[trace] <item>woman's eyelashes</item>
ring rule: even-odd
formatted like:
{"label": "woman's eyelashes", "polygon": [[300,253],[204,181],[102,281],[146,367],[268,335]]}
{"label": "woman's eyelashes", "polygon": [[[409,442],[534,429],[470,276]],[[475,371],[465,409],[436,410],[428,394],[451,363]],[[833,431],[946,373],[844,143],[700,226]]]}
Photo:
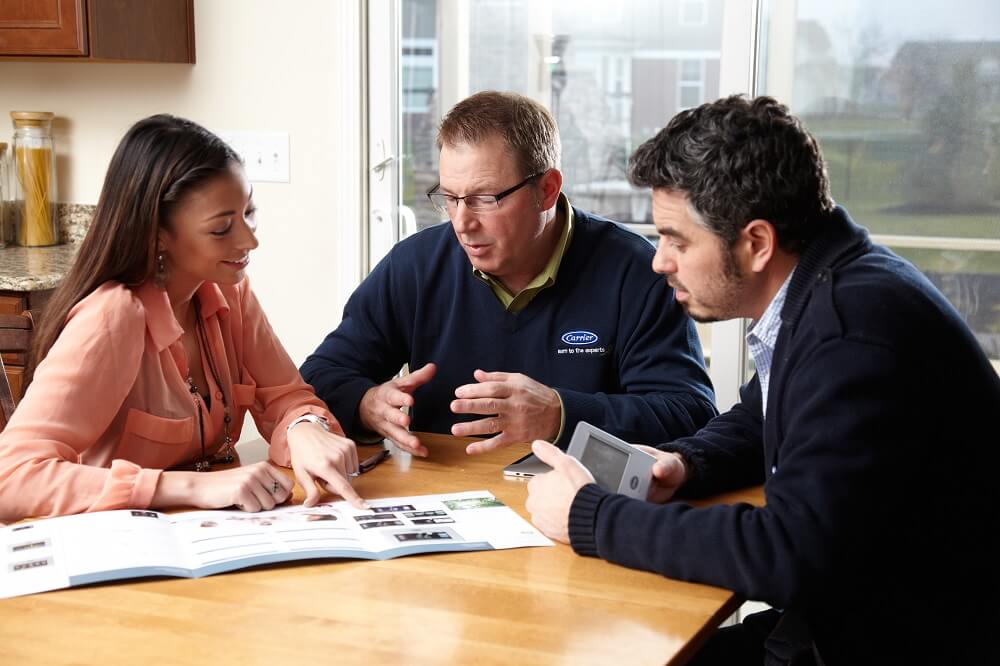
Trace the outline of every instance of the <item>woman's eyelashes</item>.
{"label": "woman's eyelashes", "polygon": [[225,226],[219,229],[213,230],[210,232],[212,236],[221,237],[227,235],[232,228],[232,220],[227,220]]}
{"label": "woman's eyelashes", "polygon": [[[255,231],[257,225],[254,216],[257,211],[257,207],[251,207],[246,210],[244,214],[244,218],[251,231]],[[233,221],[231,218],[226,220],[223,227],[210,231],[210,234],[217,237],[221,237],[227,235],[231,230],[233,225]]]}

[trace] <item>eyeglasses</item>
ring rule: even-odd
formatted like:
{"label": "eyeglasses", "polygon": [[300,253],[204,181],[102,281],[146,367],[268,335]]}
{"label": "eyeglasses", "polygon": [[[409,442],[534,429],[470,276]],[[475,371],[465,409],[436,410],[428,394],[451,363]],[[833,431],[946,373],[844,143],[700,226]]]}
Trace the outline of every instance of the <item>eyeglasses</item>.
{"label": "eyeglasses", "polygon": [[499,208],[501,200],[507,197],[523,187],[534,179],[539,177],[546,172],[539,172],[526,178],[516,185],[497,194],[478,194],[461,197],[439,192],[440,182],[426,194],[436,210],[443,214],[450,215],[457,211],[458,204],[461,200],[471,212],[492,212]]}

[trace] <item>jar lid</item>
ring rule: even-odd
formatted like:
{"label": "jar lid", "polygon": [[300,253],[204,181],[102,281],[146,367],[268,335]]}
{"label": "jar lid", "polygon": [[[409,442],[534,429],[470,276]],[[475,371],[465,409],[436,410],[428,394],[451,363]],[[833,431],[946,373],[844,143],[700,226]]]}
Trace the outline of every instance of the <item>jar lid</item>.
{"label": "jar lid", "polygon": [[11,111],[10,115],[13,121],[16,126],[39,126],[50,122],[54,117],[54,113],[50,112],[16,111]]}

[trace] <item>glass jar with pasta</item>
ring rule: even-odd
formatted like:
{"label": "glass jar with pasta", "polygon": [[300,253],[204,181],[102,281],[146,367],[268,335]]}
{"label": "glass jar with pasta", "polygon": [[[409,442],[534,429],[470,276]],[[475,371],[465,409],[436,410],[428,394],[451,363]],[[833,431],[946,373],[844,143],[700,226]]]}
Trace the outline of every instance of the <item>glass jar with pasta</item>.
{"label": "glass jar with pasta", "polygon": [[33,112],[15,111],[10,113],[14,124],[14,145],[12,157],[14,194],[11,209],[14,218],[17,244],[25,246],[40,246],[53,245],[59,242],[56,212],[56,188],[55,153],[51,130],[53,114],[49,112]]}
{"label": "glass jar with pasta", "polygon": [[11,233],[8,229],[7,199],[9,195],[9,186],[7,176],[7,150],[8,144],[5,142],[0,142],[0,248],[4,248],[11,238]]}

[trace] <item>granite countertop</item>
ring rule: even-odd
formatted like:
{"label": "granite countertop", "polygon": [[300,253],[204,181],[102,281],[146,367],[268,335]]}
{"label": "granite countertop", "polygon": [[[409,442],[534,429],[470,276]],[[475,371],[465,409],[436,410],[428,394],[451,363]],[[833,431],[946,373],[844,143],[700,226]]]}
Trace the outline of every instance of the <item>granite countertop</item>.
{"label": "granite countertop", "polygon": [[0,249],[0,290],[26,292],[53,289],[59,284],[68,272],[74,260],[80,242],[86,234],[95,207],[89,205],[67,204],[59,204],[57,213],[59,220],[61,244],[47,247],[29,247],[9,246]]}
{"label": "granite countertop", "polygon": [[63,279],[71,267],[80,244],[73,243],[44,247],[8,247],[0,249],[0,290],[25,292],[45,290],[55,288]]}

